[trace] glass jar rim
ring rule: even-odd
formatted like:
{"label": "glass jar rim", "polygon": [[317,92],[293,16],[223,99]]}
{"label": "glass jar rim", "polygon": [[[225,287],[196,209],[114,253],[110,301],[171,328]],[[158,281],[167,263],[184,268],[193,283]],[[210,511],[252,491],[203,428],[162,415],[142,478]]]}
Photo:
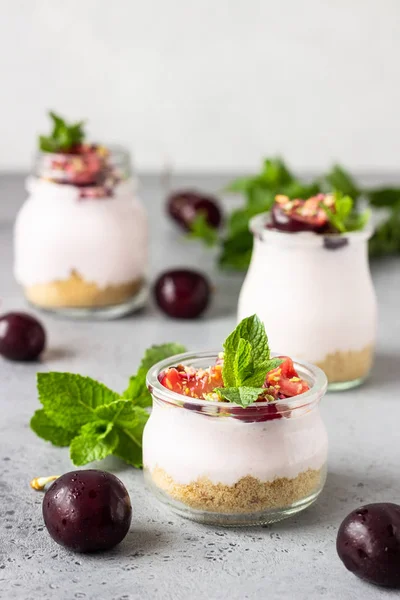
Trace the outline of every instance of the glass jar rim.
{"label": "glass jar rim", "polygon": [[288,232],[266,227],[269,222],[270,211],[259,214],[251,218],[249,222],[249,230],[253,235],[264,242],[267,238],[272,240],[297,244],[314,245],[319,245],[324,238],[333,239],[345,239],[349,238],[353,241],[366,241],[372,237],[374,230],[370,222],[361,230],[343,233],[318,233],[310,231],[296,232]]}
{"label": "glass jar rim", "polygon": [[[241,406],[234,403],[226,401],[220,402],[189,397],[170,390],[161,384],[158,376],[166,369],[181,364],[198,359],[210,359],[210,365],[215,364],[219,354],[219,351],[205,351],[201,352],[188,352],[174,355],[157,363],[147,372],[146,383],[150,393],[159,399],[169,403],[181,405],[184,398],[184,403],[197,407],[211,407],[216,406],[227,409]],[[244,409],[253,408],[261,409],[272,405],[281,406],[288,409],[300,408],[312,403],[317,397],[318,401],[325,393],[327,389],[327,378],[324,372],[318,367],[308,362],[293,359],[295,370],[308,376],[310,387],[308,391],[293,397],[266,402],[259,402],[251,404]],[[276,353],[271,352],[271,356],[283,356]]]}
{"label": "glass jar rim", "polygon": [[[122,145],[118,144],[102,144],[93,142],[95,143],[87,143],[88,146],[103,147],[108,150],[111,157],[120,158],[126,160],[126,159],[130,160],[131,158],[130,152],[128,148]],[[78,157],[83,155],[78,153],[58,151],[53,152],[37,149],[35,153],[36,158],[45,157]]]}

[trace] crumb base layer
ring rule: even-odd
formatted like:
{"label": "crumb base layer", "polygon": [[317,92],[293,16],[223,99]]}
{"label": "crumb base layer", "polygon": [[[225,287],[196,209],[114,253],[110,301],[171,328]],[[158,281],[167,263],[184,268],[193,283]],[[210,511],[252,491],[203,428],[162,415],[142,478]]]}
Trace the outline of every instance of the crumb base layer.
{"label": "crumb base layer", "polygon": [[163,469],[156,467],[151,473],[145,469],[145,476],[148,485],[158,498],[181,516],[203,523],[224,525],[228,526],[247,525],[276,522],[306,508],[315,501],[323,487],[326,476],[325,467],[318,470],[308,469],[292,479],[284,478],[278,478],[268,482],[263,482],[251,476],[242,477],[234,486],[213,483],[207,478],[201,478],[187,485],[176,483]]}
{"label": "crumb base layer", "polygon": [[373,361],[374,350],[371,344],[359,351],[338,351],[327,355],[323,361],[314,363],[324,371],[327,376],[329,384],[329,389],[333,390],[346,389],[359,385],[364,381],[371,369]]}
{"label": "crumb base layer", "polygon": [[144,284],[143,279],[138,279],[118,285],[109,285],[105,287],[99,287],[96,283],[85,281],[76,271],[72,271],[71,275],[68,279],[55,281],[49,283],[33,285],[24,288],[24,292],[27,299],[30,303],[40,308],[48,309],[79,308],[93,309],[118,305],[123,303],[136,296],[140,291]]}

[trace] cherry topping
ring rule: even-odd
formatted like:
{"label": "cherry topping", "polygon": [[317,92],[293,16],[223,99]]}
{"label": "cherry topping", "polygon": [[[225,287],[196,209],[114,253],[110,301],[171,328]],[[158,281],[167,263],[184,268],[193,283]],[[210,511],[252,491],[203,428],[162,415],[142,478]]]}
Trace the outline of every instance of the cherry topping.
{"label": "cherry topping", "polygon": [[156,301],[158,305],[164,313],[171,317],[185,319],[193,319],[199,317],[205,310],[209,304],[211,293],[211,288],[209,283],[205,276],[198,272],[186,269],[177,269],[168,271],[160,275],[154,286],[154,293]]}
{"label": "cherry topping", "polygon": [[239,407],[230,409],[230,414],[234,415],[236,419],[240,420],[247,423],[254,422],[263,422],[282,418],[282,416],[273,402],[269,405],[264,407],[260,407],[252,406],[244,408]]}
{"label": "cherry topping", "polygon": [[171,367],[160,375],[160,383],[172,391],[195,398],[203,398],[203,394],[211,393],[217,387],[223,387],[222,370],[221,365],[214,365],[205,370],[201,369],[195,370],[180,370],[179,367]]}
{"label": "cherry topping", "polygon": [[216,229],[220,226],[222,219],[222,214],[218,202],[214,197],[203,194],[200,192],[188,190],[182,190],[171,194],[167,200],[167,210],[172,219],[186,231],[190,231],[193,222],[199,214],[203,214],[206,220],[207,224]]}
{"label": "cherry topping", "polygon": [[271,227],[282,231],[291,232],[310,231],[320,233],[326,231],[329,226],[327,217],[324,210],[320,205],[324,202],[330,202],[330,196],[326,196],[320,194],[305,200],[296,199],[290,200],[285,196],[277,196],[274,204],[271,210]]}
{"label": "cherry topping", "polygon": [[0,354],[4,357],[10,360],[21,361],[28,361],[37,359],[42,352],[45,346],[46,338],[45,330],[39,321],[35,318],[25,313],[19,313],[15,312],[6,314],[0,317]]}

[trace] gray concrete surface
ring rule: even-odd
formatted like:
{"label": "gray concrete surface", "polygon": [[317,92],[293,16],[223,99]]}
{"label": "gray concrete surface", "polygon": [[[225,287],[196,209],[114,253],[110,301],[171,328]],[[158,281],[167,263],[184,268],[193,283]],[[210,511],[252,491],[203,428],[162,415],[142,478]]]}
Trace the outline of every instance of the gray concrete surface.
{"label": "gray concrete surface", "polygon": [[[338,526],[345,515],[359,504],[383,500],[400,502],[399,386],[400,382],[400,259],[386,260],[372,266],[380,307],[379,338],[375,368],[370,379],[362,388],[350,392],[326,396],[321,407],[330,437],[329,475],[325,489],[317,504],[296,517],[272,526],[242,529],[221,529],[197,525],[174,516],[161,506],[145,490],[141,473],[117,461],[107,460],[101,466],[115,472],[128,487],[133,503],[133,518],[130,533],[120,546],[105,554],[90,556],[73,554],[56,545],[47,534],[41,516],[42,495],[29,489],[29,481],[33,476],[71,471],[68,450],[56,448],[36,437],[29,429],[28,422],[38,404],[35,388],[35,375],[38,370],[68,370],[98,378],[116,390],[122,390],[146,347],[152,343],[179,340],[192,349],[205,349],[217,346],[234,325],[236,299],[242,277],[217,274],[213,266],[213,255],[179,237],[161,210],[163,191],[157,178],[143,178],[142,195],[150,213],[152,229],[152,277],[169,265],[202,265],[216,284],[213,308],[200,322],[171,321],[164,317],[152,306],[139,315],[115,322],[72,322],[41,315],[49,336],[48,350],[39,364],[19,364],[0,360],[0,598],[6,600],[56,600],[239,599],[287,599],[371,600],[398,596],[363,583],[344,569],[336,554],[335,539]],[[9,176],[0,179],[0,312],[26,307],[12,276],[12,218],[23,197],[21,177]],[[203,188],[218,188],[223,180],[219,178],[199,178],[192,180]],[[184,178],[175,182],[184,185]]]}

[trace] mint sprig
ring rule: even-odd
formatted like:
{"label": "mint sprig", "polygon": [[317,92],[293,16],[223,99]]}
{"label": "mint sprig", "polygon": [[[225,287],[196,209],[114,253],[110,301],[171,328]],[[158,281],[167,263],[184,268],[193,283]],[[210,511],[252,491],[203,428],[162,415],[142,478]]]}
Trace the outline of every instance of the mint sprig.
{"label": "mint sprig", "polygon": [[218,233],[217,229],[211,226],[208,222],[206,217],[204,213],[200,212],[195,218],[192,222],[190,226],[190,231],[187,235],[187,239],[196,239],[202,241],[206,246],[211,247],[215,246],[218,242]]}
{"label": "mint sprig", "polygon": [[344,194],[337,190],[334,194],[334,204],[332,208],[328,207],[322,201],[321,206],[325,212],[330,223],[339,233],[346,233],[363,229],[367,223],[370,217],[370,211],[367,210],[362,213],[356,213],[354,210],[354,200],[348,195]]}
{"label": "mint sprig", "polygon": [[85,137],[84,127],[84,121],[80,121],[69,125],[65,120],[53,112],[49,112],[49,116],[53,123],[53,127],[49,136],[39,136],[39,147],[41,151],[54,153],[67,151],[76,146],[82,143]]}
{"label": "mint sprig", "polygon": [[40,401],[43,407],[35,412],[30,423],[32,429],[39,437],[58,446],[70,446],[70,456],[74,465],[81,466],[95,460],[101,460],[112,453],[137,468],[142,467],[142,439],[143,431],[149,415],[144,408],[151,404],[151,396],[146,387],[146,373],[153,364],[174,354],[185,351],[184,347],[178,344],[165,344],[160,346],[153,346],[146,351],[136,375],[131,378],[127,389],[122,396],[95,380],[77,374],[56,372],[38,373],[37,386]]}
{"label": "mint sprig", "polygon": [[[243,386],[242,387],[222,388],[216,388],[215,390],[221,398],[228,401],[239,405],[245,408],[246,407],[254,403],[258,398],[264,394],[265,390],[264,388],[260,388]],[[273,400],[273,396],[266,395],[264,400]]]}
{"label": "mint sprig", "polygon": [[151,406],[152,400],[146,384],[146,376],[148,371],[154,364],[171,356],[185,352],[186,348],[182,345],[177,343],[166,343],[168,344],[156,345],[147,349],[138,369],[136,375],[130,377],[129,383],[127,388],[123,393],[121,397],[134,400],[135,404],[144,408]]}
{"label": "mint sprig", "polygon": [[283,360],[276,358],[270,358],[270,350],[267,335],[263,324],[256,314],[242,320],[224,342],[224,362],[222,372],[224,387],[215,390],[220,396],[227,400],[243,406],[247,406],[256,400],[265,390],[263,386],[268,372],[280,366]]}

